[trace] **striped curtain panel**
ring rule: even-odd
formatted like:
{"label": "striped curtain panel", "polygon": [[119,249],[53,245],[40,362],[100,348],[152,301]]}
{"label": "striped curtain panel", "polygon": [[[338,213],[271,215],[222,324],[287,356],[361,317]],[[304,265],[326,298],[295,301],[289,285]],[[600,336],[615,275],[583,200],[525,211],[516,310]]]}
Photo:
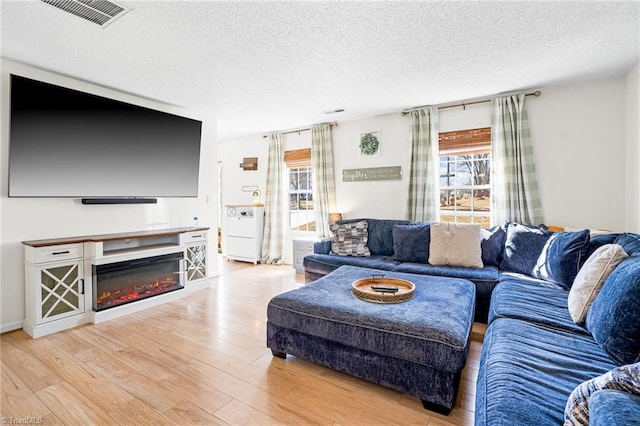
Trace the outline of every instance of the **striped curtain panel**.
{"label": "striped curtain panel", "polygon": [[411,125],[411,136],[412,140],[409,189],[407,205],[407,219],[413,222],[434,222],[439,220],[439,164],[438,141],[438,108],[423,108],[416,110],[410,111]]}
{"label": "striped curtain panel", "polygon": [[314,207],[316,219],[316,228],[318,236],[323,237],[331,237],[329,226],[329,213],[335,211],[335,182],[333,160],[331,127],[328,123],[311,126],[312,135],[311,158],[313,182],[313,191]]}
{"label": "striped curtain panel", "polygon": [[543,223],[543,210],[540,197],[534,160],[533,146],[530,139],[528,119],[525,107],[525,94],[495,98],[493,102],[492,123],[492,159],[493,163],[491,181],[491,223],[495,225],[507,221],[535,225]]}
{"label": "striped curtain panel", "polygon": [[281,264],[283,251],[282,248],[283,228],[282,211],[282,180],[283,158],[282,137],[282,133],[274,133],[269,135],[269,147],[266,188],[265,191],[265,218],[264,233],[262,247],[262,263],[277,264]]}

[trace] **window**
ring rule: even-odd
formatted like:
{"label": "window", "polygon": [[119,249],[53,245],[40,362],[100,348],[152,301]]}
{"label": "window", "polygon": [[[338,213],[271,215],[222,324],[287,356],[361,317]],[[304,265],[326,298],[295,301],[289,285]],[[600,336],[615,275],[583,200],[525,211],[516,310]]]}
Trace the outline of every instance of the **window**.
{"label": "window", "polygon": [[440,133],[439,137],[440,151],[440,220],[444,222],[477,223],[484,227],[490,227],[490,199],[491,139],[490,128],[468,130]]}
{"label": "window", "polygon": [[315,216],[313,198],[311,156],[310,149],[300,149],[300,150],[285,151],[285,162],[287,169],[288,182],[287,191],[288,207],[289,229],[297,231],[316,231]]}

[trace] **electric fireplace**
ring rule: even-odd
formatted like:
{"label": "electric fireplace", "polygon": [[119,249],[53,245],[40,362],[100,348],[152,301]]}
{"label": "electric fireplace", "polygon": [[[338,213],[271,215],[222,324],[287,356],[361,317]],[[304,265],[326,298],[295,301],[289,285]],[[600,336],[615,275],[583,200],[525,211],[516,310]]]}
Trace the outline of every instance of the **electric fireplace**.
{"label": "electric fireplace", "polygon": [[100,265],[92,265],[93,279],[93,308],[96,312],[128,303],[166,293],[183,288],[182,269],[184,256],[183,252]]}

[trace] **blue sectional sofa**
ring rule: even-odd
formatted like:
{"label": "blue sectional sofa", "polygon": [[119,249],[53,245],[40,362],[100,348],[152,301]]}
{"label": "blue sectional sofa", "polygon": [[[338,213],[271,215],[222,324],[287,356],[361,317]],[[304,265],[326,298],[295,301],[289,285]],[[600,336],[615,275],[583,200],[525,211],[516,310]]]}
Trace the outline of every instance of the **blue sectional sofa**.
{"label": "blue sectional sofa", "polygon": [[[591,235],[588,231],[552,233],[544,229],[510,223],[483,231],[481,268],[429,265],[429,224],[414,224],[400,220],[358,219],[349,222],[367,221],[369,256],[341,256],[331,253],[331,242],[316,243],[314,253],[304,257],[305,278],[308,283],[346,264],[389,271],[467,279],[476,285],[476,303],[475,320],[488,323],[482,351],[476,398],[475,425],[547,425],[568,424],[583,424],[571,418],[571,409],[576,406],[591,416],[592,424],[617,418],[625,419],[625,424],[640,424],[640,235],[627,233]],[[586,260],[599,248],[610,244],[619,244],[628,255],[609,275],[590,307],[583,323],[575,323],[568,310],[568,297],[573,281]],[[602,385],[604,376],[620,374],[620,370],[633,372],[624,386]]]}
{"label": "blue sectional sofa", "polygon": [[[592,413],[590,424],[640,424],[640,236],[635,234],[622,234],[612,241],[623,246],[629,257],[623,260],[606,279],[589,310],[584,324],[576,324],[570,315],[567,302],[569,290],[523,276],[502,276],[492,295],[488,320],[489,324],[484,340],[477,385],[475,425],[549,425],[568,424],[584,424],[569,420],[571,409],[567,404],[573,392],[599,377],[621,368],[633,368],[637,374],[625,392],[609,390],[595,392],[588,411]],[[616,389],[615,383],[608,383],[602,389]],[[589,395],[581,396],[585,403]]]}

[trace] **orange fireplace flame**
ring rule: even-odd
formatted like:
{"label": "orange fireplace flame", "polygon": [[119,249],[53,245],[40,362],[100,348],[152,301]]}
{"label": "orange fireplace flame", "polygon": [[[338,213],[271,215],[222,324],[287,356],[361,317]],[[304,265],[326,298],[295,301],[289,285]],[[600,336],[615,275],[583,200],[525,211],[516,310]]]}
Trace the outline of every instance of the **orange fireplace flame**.
{"label": "orange fireplace flame", "polygon": [[138,284],[130,288],[122,289],[114,289],[110,291],[105,291],[96,297],[96,303],[99,308],[103,308],[115,306],[128,302],[153,296],[183,287],[178,282],[177,283],[171,275],[166,277],[157,279],[155,282],[144,284]]}

